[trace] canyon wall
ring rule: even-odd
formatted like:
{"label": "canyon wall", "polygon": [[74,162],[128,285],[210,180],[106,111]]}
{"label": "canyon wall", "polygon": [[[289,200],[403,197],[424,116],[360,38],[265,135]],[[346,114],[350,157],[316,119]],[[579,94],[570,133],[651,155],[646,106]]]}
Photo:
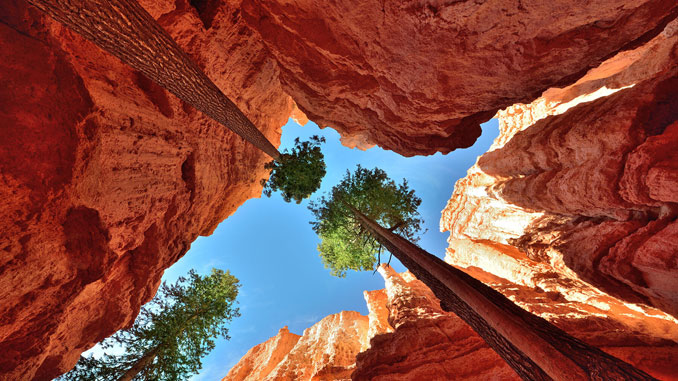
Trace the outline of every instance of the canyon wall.
{"label": "canyon wall", "polygon": [[[204,116],[125,65],[21,1],[0,3],[0,118],[3,122],[0,144],[0,314],[0,380],[47,380],[72,368],[81,353],[120,328],[131,325],[141,306],[155,294],[164,270],[184,254],[199,235],[208,235],[245,200],[261,195],[259,180],[268,175],[264,167],[267,157],[233,133]],[[208,28],[194,8],[184,2],[143,1],[145,6],[227,95],[245,112],[270,140],[279,145],[280,129],[292,111],[293,103],[281,89],[276,65],[267,55],[264,47],[243,23],[236,8],[228,4],[220,5]]]}
{"label": "canyon wall", "polygon": [[[408,272],[399,274],[383,263],[379,270],[385,282],[385,289],[365,292],[369,318],[351,310],[327,317],[305,331],[301,337],[290,333],[286,327],[269,340],[252,348],[228,373],[222,381],[265,380],[370,380],[374,381],[451,380],[520,380],[518,376],[470,327],[454,314],[443,311],[440,302],[424,284]],[[661,313],[653,316],[631,308],[623,309],[609,297],[601,296],[593,303],[586,289],[580,291],[580,300],[568,300],[554,292],[521,285],[477,269],[470,269],[471,274],[503,292],[524,308],[545,318],[579,338],[638,367],[663,380],[678,380],[674,365],[678,360],[678,326]]]}
{"label": "canyon wall", "polygon": [[530,102],[550,87],[570,84],[587,71],[619,51],[641,44],[661,31],[666,23],[678,15],[678,3],[662,0],[609,0],[575,4],[571,0],[473,1],[428,1],[382,2],[338,1],[333,2],[244,0],[242,6],[245,20],[261,37],[280,66],[283,87],[310,119],[319,125],[335,127],[345,139],[367,145],[376,144],[404,155],[432,154],[470,146],[481,133],[479,124],[488,120],[499,110],[519,102]]}
{"label": "canyon wall", "polygon": [[[675,119],[675,23],[665,27],[678,13],[677,2],[611,0],[575,7],[570,0],[505,2],[405,3],[336,2],[322,5],[307,2],[141,0],[142,4],[273,143],[279,144],[280,128],[297,106],[313,120],[341,131],[345,144],[362,148],[377,144],[405,155],[445,152],[472,144],[481,131],[477,125],[500,110],[503,133],[493,148],[458,185],[440,226],[451,231],[450,262],[473,270],[489,249],[501,255],[484,270],[557,301],[597,303],[600,311],[614,310],[623,325],[647,342],[652,334],[671,348],[674,321],[661,311],[676,314],[676,168],[675,145],[678,126],[666,122]],[[83,351],[121,327],[130,326],[143,303],[154,295],[164,270],[184,254],[199,235],[208,235],[246,200],[260,194],[266,156],[125,65],[21,1],[0,3],[0,116],[4,122],[0,144],[0,354],[0,379],[49,379],[69,369]],[[367,317],[340,313],[327,322],[327,330],[353,320],[352,334],[361,338],[340,356],[324,356],[317,367],[298,369],[294,360],[276,370],[287,375],[368,373],[353,357],[394,326],[377,317],[391,312],[385,307]],[[474,340],[454,322],[448,328],[475,348]],[[510,105],[532,101],[550,87],[569,85],[580,78],[576,85],[548,92],[531,105]],[[366,351],[362,361],[376,365],[378,353]],[[606,69],[582,74],[614,55]],[[589,95],[629,87],[593,101]],[[321,352],[337,344],[328,342],[308,350]],[[566,109],[584,98],[590,102]]]}
{"label": "canyon wall", "polygon": [[[459,180],[441,219],[441,229],[450,231],[449,262],[462,267],[476,266],[513,281],[534,277],[526,274],[507,276],[512,263],[523,262],[529,274],[535,266],[577,283],[585,282],[626,302],[653,307],[678,317],[678,232],[676,219],[678,215],[678,179],[676,147],[678,140],[678,68],[675,63],[678,56],[678,21],[674,21],[658,36],[644,46],[616,56],[568,87],[550,90],[529,105],[515,105],[499,113],[500,135],[487,153],[481,156],[465,178]],[[497,259],[490,257],[502,251],[507,253]]]}
{"label": "canyon wall", "polygon": [[[456,185],[455,190],[441,217],[441,230],[451,232],[445,260],[496,289],[523,308],[546,319],[576,337],[611,354],[663,380],[678,380],[678,324],[676,309],[678,254],[676,229],[678,180],[676,148],[678,141],[678,79],[678,21],[672,21],[660,33],[641,46],[617,54],[566,87],[549,89],[530,104],[517,104],[498,112],[500,134],[491,147]],[[385,280],[385,303],[388,332],[378,328],[368,333],[371,344],[357,355],[352,380],[493,379],[518,379],[517,375],[457,316],[443,311],[429,289],[409,274],[396,274],[386,266],[379,269]],[[367,303],[371,316],[378,305]],[[364,336],[353,338],[356,347]],[[224,380],[242,380],[240,376]]]}

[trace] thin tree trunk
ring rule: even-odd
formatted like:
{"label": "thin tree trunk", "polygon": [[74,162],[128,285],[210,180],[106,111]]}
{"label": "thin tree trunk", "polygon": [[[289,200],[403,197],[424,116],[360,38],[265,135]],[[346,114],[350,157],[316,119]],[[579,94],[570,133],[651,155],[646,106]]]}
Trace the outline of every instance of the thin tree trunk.
{"label": "thin tree trunk", "polygon": [[143,356],[118,379],[118,381],[130,381],[153,361],[157,355],[158,347],[157,347],[152,350],[148,352]]}
{"label": "thin tree trunk", "polygon": [[498,292],[420,248],[414,244],[382,227],[350,205],[358,221],[388,250],[432,290],[441,301],[443,309],[454,312],[473,328],[524,380],[653,380],[651,376],[625,362],[612,356],[573,337],[541,318],[522,309]]}
{"label": "thin tree trunk", "polygon": [[276,160],[281,154],[238,108],[219,89],[182,50],[165,30],[134,0],[27,0],[33,5],[140,72],[181,99],[228,128]]}

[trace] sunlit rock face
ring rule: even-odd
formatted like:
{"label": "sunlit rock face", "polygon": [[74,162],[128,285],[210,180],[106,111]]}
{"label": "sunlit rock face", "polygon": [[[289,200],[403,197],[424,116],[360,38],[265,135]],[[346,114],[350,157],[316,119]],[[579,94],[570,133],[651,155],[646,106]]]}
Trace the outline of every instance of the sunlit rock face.
{"label": "sunlit rock face", "polygon": [[[592,283],[591,294],[608,304],[599,289],[630,302],[648,304],[674,314],[676,309],[676,125],[664,126],[674,119],[676,83],[669,71],[675,64],[675,23],[661,31],[678,7],[674,1],[607,0],[573,7],[571,1],[522,1],[514,5],[501,1],[413,4],[397,2],[323,2],[195,1],[139,1],[274,144],[279,143],[280,129],[289,115],[339,129],[344,143],[362,149],[378,144],[406,155],[445,152],[472,144],[480,131],[477,124],[514,102],[529,102],[553,85],[569,85],[589,69],[622,49],[627,49],[571,87],[546,91],[538,101],[500,111],[503,133],[492,150],[460,183],[442,222],[456,240],[506,251],[484,269],[528,288],[540,279],[556,279],[554,284],[539,283],[543,290],[577,288],[562,294],[574,301]],[[79,354],[118,329],[131,324],[140,307],[156,292],[162,272],[183,255],[197,235],[208,235],[244,201],[260,194],[266,156],[123,64],[19,0],[0,2],[0,117],[3,122],[0,155],[0,379],[48,379],[71,368]],[[352,372],[355,354],[368,348],[370,338],[394,329],[383,316],[400,313],[384,307],[385,293],[371,292],[365,295],[371,305],[369,317],[341,313],[328,321],[326,327],[345,327],[343,341],[354,343],[341,354],[313,360],[327,368],[280,366],[280,375],[321,374],[345,377]],[[668,317],[657,310],[617,301],[611,304],[636,332],[674,340]],[[336,346],[328,341],[319,347],[300,339],[313,353]],[[462,267],[462,243],[457,244],[452,261]],[[467,267],[481,260],[477,251],[469,250]],[[527,269],[547,265],[534,276]],[[641,314],[627,317],[624,307]]]}
{"label": "sunlit rock face", "polygon": [[[274,337],[250,350],[229,372],[223,381],[258,380],[396,380],[475,379],[518,380],[517,376],[484,342],[474,331],[456,316],[445,312],[440,308],[439,301],[425,285],[408,273],[398,274],[391,268],[384,265],[378,270],[386,282],[383,290],[366,291],[364,295],[369,313],[367,317],[352,311],[346,311],[326,317],[305,331],[294,347],[282,359],[279,349],[282,338],[292,334],[283,329]],[[261,372],[265,365],[268,372]]]}
{"label": "sunlit rock face", "polygon": [[447,2],[433,1],[418,2],[338,1],[332,2],[243,0],[243,10],[247,23],[260,34],[281,67],[281,78],[284,88],[313,122],[337,128],[349,146],[361,142],[378,145],[405,155],[445,153],[457,148],[470,146],[480,134],[479,123],[490,119],[496,111],[518,102],[530,102],[550,87],[569,84],[613,54],[656,35],[667,21],[676,16],[678,5],[670,1],[609,0],[574,4],[569,0],[508,2],[504,0]]}
{"label": "sunlit rock face", "polygon": [[[620,357],[647,367],[663,378],[676,378],[675,366],[661,362],[658,353],[641,360],[638,354],[673,348],[678,340],[678,281],[678,241],[676,191],[678,178],[676,148],[678,141],[678,69],[675,64],[678,51],[678,21],[673,21],[656,37],[644,45],[613,57],[568,87],[551,89],[529,105],[518,104],[499,112],[500,135],[492,146],[456,185],[454,193],[442,215],[441,229],[451,232],[446,261],[487,281],[525,308],[550,320],[569,332]],[[641,343],[649,348],[642,351],[625,350],[627,343]],[[618,336],[614,332],[633,332],[633,338]],[[599,338],[600,331],[609,333],[609,337]]]}
{"label": "sunlit rock face", "polygon": [[[284,329],[271,339],[251,349],[229,372],[224,381],[257,380],[387,380],[520,380],[514,372],[470,327],[454,314],[443,311],[440,302],[424,284],[408,272],[399,274],[385,264],[378,270],[385,281],[385,289],[365,292],[370,319],[355,312],[344,312],[327,317],[305,331],[301,339]],[[525,275],[511,279],[500,277],[474,267],[467,267],[467,272],[499,290],[522,307],[545,318],[580,339],[630,363],[661,379],[676,380],[675,365],[678,360],[678,326],[668,315],[658,312],[653,314],[623,303],[583,284],[565,284],[562,280],[542,281],[539,286],[521,280]],[[297,344],[293,347],[279,344],[289,335]],[[504,253],[497,248],[488,248],[498,257]],[[524,267],[530,263],[516,263],[513,268]],[[558,276],[541,272],[543,278]],[[536,278],[540,270],[537,266],[532,275]],[[365,329],[367,319],[369,327]]]}
{"label": "sunlit rock face", "polygon": [[[164,270],[183,255],[198,235],[208,235],[245,200],[260,195],[259,180],[267,175],[263,167],[268,158],[231,132],[213,122],[106,53],[20,1],[0,4],[0,113],[2,136],[0,143],[0,363],[0,380],[48,380],[74,366],[79,354],[118,329],[131,324],[141,305],[154,295]],[[182,1],[142,1],[149,10],[217,84],[274,143],[279,143],[280,129],[292,110],[292,101],[280,90],[276,66],[230,4],[220,5],[208,30],[195,10]]]}
{"label": "sunlit rock face", "polygon": [[[355,367],[355,356],[366,346],[369,339],[368,334],[373,323],[373,319],[354,311],[344,311],[328,316],[304,331],[302,336],[291,334],[284,328],[274,337],[250,350],[228,373],[223,381],[259,380],[348,380]],[[293,346],[277,344],[289,335],[295,335],[289,342]],[[378,319],[378,310],[373,317]]]}
{"label": "sunlit rock face", "polygon": [[406,380],[514,380],[520,379],[506,363],[465,323],[458,316],[443,311],[439,301],[428,287],[409,273],[398,274],[390,267],[383,266],[378,269],[385,281],[385,290],[388,297],[388,322],[394,328],[393,332],[378,334],[371,339],[369,348],[357,356],[356,369],[352,376],[353,380],[395,381]]}
{"label": "sunlit rock face", "polygon": [[284,327],[278,331],[277,335],[249,350],[237,364],[228,372],[227,376],[222,379],[222,381],[238,380],[251,381],[260,381],[266,379],[277,366],[294,347],[302,336],[289,332],[288,327]]}

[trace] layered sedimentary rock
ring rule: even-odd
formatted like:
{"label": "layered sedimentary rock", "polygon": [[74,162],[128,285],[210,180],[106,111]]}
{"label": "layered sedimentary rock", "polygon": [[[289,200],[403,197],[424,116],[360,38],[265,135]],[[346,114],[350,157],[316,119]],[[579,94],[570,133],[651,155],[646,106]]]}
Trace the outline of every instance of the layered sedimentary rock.
{"label": "layered sedimentary rock", "polygon": [[346,1],[327,2],[245,0],[242,5],[246,21],[258,32],[280,65],[283,86],[309,118],[322,126],[327,125],[337,129],[348,143],[375,144],[405,155],[445,153],[457,148],[470,146],[480,134],[479,123],[490,119],[496,111],[518,102],[531,102],[549,87],[569,84],[616,52],[642,42],[657,34],[670,19],[675,18],[678,5],[671,1],[610,0],[575,5],[570,0],[508,2],[504,0],[462,2],[368,2]]}
{"label": "layered sedimentary rock", "polygon": [[288,332],[286,326],[278,334],[267,341],[252,348],[227,374],[223,381],[255,380],[259,381],[270,380],[348,380],[355,367],[355,357],[366,346],[369,340],[368,333],[378,319],[383,324],[385,316],[366,317],[355,311],[342,311],[341,313],[330,315],[304,331],[302,337]]}
{"label": "layered sedimentary rock", "polygon": [[[79,354],[118,329],[131,324],[141,305],[154,295],[164,270],[184,254],[198,235],[207,235],[243,202],[260,194],[259,179],[268,176],[263,166],[268,158],[225,128],[213,122],[111,56],[20,1],[0,4],[0,117],[3,121],[0,143],[0,235],[0,380],[50,379],[74,366]],[[142,2],[215,82],[275,144],[279,142],[280,129],[292,111],[292,101],[280,89],[276,66],[231,5],[223,4],[213,11],[209,30],[196,10],[184,1]]]}
{"label": "layered sedimentary rock", "polygon": [[356,357],[356,371],[351,375],[354,380],[465,380],[516,380],[520,379],[506,363],[465,323],[456,315],[443,311],[439,301],[428,287],[409,273],[398,274],[391,267],[383,266],[378,269],[385,281],[385,290],[388,296],[388,321],[394,329],[392,333],[384,333],[374,336],[370,342],[370,347]]}
{"label": "layered sedimentary rock", "polygon": [[[521,265],[504,264],[510,282],[526,286],[557,273],[556,288],[590,283],[618,297],[675,313],[676,191],[676,127],[665,123],[674,117],[676,84],[667,71],[676,60],[675,24],[657,36],[678,8],[676,2],[615,0],[572,6],[571,1],[418,3],[341,2],[322,5],[296,2],[145,0],[140,2],[272,142],[279,143],[280,128],[295,107],[290,95],[313,120],[340,130],[345,144],[365,149],[375,144],[406,154],[444,152],[471,144],[480,132],[476,124],[515,102],[528,102],[554,84],[567,85],[610,55],[654,38],[641,49],[628,50],[567,89],[547,92],[534,104],[513,106],[501,113],[503,133],[493,151],[459,184],[443,225],[452,231],[454,239],[503,251],[501,256],[549,267],[533,276]],[[198,235],[207,235],[244,201],[259,194],[265,155],[96,47],[19,1],[0,3],[0,117],[4,121],[0,149],[0,379],[49,379],[72,366],[81,352],[133,320],[141,304],[153,297],[163,270],[180,258]],[[666,316],[655,310],[613,302],[614,308],[642,309],[642,316],[624,322],[643,334],[671,338]],[[329,368],[309,372],[346,375],[352,364],[342,356]],[[629,88],[569,110],[564,109],[607,88]],[[371,314],[367,323],[366,337],[392,329]],[[366,349],[367,340],[350,350]],[[533,124],[538,118],[557,114],[552,118]]]}
{"label": "layered sedimentary rock", "polygon": [[[408,272],[399,274],[385,264],[378,270],[385,281],[385,289],[365,293],[369,315],[369,329],[354,330],[352,335],[343,335],[341,347],[337,340],[328,340],[336,335],[337,330],[346,331],[345,326],[364,326],[366,317],[354,312],[331,315],[305,331],[295,347],[286,346],[288,353],[284,354],[279,342],[291,334],[284,329],[271,339],[251,349],[227,375],[225,381],[256,380],[342,380],[350,378],[354,380],[519,380],[518,376],[472,329],[457,316],[442,309],[439,301],[427,287]],[[577,337],[640,368],[661,379],[678,380],[674,365],[678,359],[678,325],[663,313],[650,314],[578,284],[573,284],[565,296],[552,287],[548,289],[523,284],[520,280],[509,280],[472,267],[467,269],[472,275],[498,289],[524,308],[547,319]],[[332,369],[332,372],[319,373],[316,369]],[[341,357],[341,367],[335,366],[337,357]],[[527,265],[521,262],[513,268]]]}
{"label": "layered sedimentary rock", "polygon": [[[441,220],[441,229],[450,231],[449,262],[463,267],[474,266],[512,280],[533,278],[525,274],[506,276],[508,271],[533,272],[535,265],[543,269],[537,272],[552,273],[562,277],[562,282],[585,282],[625,301],[655,307],[678,317],[678,253],[676,227],[678,208],[676,201],[676,146],[678,134],[678,70],[675,64],[678,53],[678,21],[674,21],[658,36],[642,47],[616,56],[567,88],[550,90],[530,105],[515,105],[500,113],[500,135],[492,146],[457,184]],[[528,260],[531,264],[508,270],[504,263]]]}
{"label": "layered sedimentary rock", "polygon": [[249,350],[237,364],[232,368],[224,379],[224,381],[231,380],[258,381],[266,379],[271,373],[296,345],[301,336],[290,332],[288,327],[284,327],[279,330],[277,335]]}
{"label": "layered sedimentary rock", "polygon": [[[352,311],[345,311],[325,318],[304,332],[303,336],[282,360],[276,343],[280,341],[281,334],[290,335],[284,329],[271,339],[251,349],[229,372],[223,381],[260,380],[340,380],[355,379],[359,380],[454,379],[479,379],[518,380],[517,375],[459,317],[441,310],[438,300],[426,286],[408,273],[399,274],[384,264],[379,270],[385,281],[385,289],[365,292],[369,318]],[[254,363],[276,367],[268,373],[264,373],[250,365]],[[277,350],[270,350],[275,345]]]}

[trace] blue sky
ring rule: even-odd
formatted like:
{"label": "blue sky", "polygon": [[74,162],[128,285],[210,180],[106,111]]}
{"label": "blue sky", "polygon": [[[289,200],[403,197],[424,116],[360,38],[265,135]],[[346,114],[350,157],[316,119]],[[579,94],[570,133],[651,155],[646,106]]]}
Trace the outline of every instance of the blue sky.
{"label": "blue sky", "polygon": [[[229,271],[239,279],[242,286],[238,298],[241,315],[230,324],[230,342],[219,338],[215,350],[203,359],[203,370],[192,380],[219,380],[252,347],[275,335],[286,324],[291,332],[299,334],[325,316],[345,310],[353,310],[368,314],[362,291],[384,288],[383,281],[379,274],[350,272],[345,278],[332,277],[322,264],[316,249],[319,241],[309,224],[313,217],[307,207],[308,202],[286,204],[277,193],[270,198],[250,199],[230,217],[219,225],[212,236],[197,238],[186,255],[164,273],[163,281],[173,282],[192,268],[202,274],[207,274],[213,266]],[[497,120],[494,119],[483,125],[483,134],[472,148],[457,150],[447,155],[440,154],[407,158],[376,147],[366,151],[345,148],[340,144],[338,133],[332,129],[320,129],[312,122],[303,127],[290,120],[283,128],[281,151],[292,146],[296,136],[304,140],[313,135],[325,136],[327,142],[323,146],[327,168],[327,174],[317,195],[327,191],[341,180],[347,169],[352,170],[359,164],[367,168],[380,167],[399,183],[404,177],[423,200],[420,210],[428,230],[419,243],[425,250],[442,257],[445,251],[447,235],[439,232],[440,213],[452,193],[456,180],[464,176],[477,157],[487,150],[498,133]],[[404,267],[394,258],[390,264],[398,271],[405,271]]]}

